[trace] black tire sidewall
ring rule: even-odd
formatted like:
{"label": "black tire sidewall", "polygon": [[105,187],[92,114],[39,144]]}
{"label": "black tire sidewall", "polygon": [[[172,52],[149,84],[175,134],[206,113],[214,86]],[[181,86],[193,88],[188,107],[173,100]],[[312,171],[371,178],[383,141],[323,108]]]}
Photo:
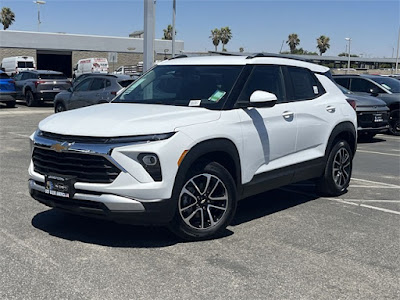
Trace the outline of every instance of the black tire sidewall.
{"label": "black tire sidewall", "polygon": [[[36,105],[36,101],[35,101],[33,93],[31,91],[27,91],[25,97],[26,103],[28,107],[32,107]],[[28,100],[30,97],[31,101]]]}
{"label": "black tire sidewall", "polygon": [[[395,109],[397,110],[393,110],[390,114],[389,126],[389,132],[394,135],[396,136],[400,136],[400,131],[396,130],[395,127],[397,122],[397,125],[400,119],[400,111],[399,109]],[[394,124],[395,126],[393,126]]]}
{"label": "black tire sidewall", "polygon": [[[66,110],[65,105],[64,105],[61,103],[57,103],[55,106],[55,113],[57,113],[62,112]],[[62,110],[58,110],[58,107],[62,107],[63,108]]]}
{"label": "black tire sidewall", "polygon": [[[323,177],[320,180],[317,187],[320,194],[328,196],[338,196],[344,194],[347,190],[350,183],[352,173],[353,163],[353,153],[347,141],[343,140],[340,140],[335,143],[330,152],[327,161]],[[349,178],[345,185],[341,188],[337,186],[334,180],[332,172],[333,168],[333,163],[335,156],[339,150],[344,147],[350,155],[350,171]]]}
{"label": "black tire sidewall", "polygon": [[[177,190],[173,193],[176,200],[176,209],[174,217],[169,225],[170,230],[185,240],[202,240],[218,236],[223,232],[230,223],[236,211],[237,201],[237,192],[235,183],[231,175],[223,166],[216,162],[209,162],[207,163],[201,163],[194,166],[188,173],[183,181],[176,186]],[[197,230],[189,226],[183,221],[178,209],[180,199],[179,198],[181,190],[189,179],[201,173],[207,173],[218,177],[224,184],[228,193],[228,209],[217,226],[207,229]]]}

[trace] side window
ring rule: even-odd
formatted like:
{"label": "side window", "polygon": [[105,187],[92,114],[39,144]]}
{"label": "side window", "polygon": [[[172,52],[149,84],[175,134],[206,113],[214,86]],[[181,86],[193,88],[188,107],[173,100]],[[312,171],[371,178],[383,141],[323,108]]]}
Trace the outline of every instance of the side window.
{"label": "side window", "polygon": [[22,80],[22,77],[23,73],[20,73],[14,76],[14,80],[17,81]]}
{"label": "side window", "polygon": [[80,83],[79,83],[75,89],[75,91],[87,91],[89,88],[92,81],[92,78],[89,78],[84,80]]}
{"label": "side window", "polygon": [[20,73],[21,75],[21,80],[25,80],[30,79],[30,73],[24,72],[25,73]]}
{"label": "side window", "polygon": [[110,80],[106,80],[106,87],[112,86],[111,85],[111,81]]}
{"label": "side window", "polygon": [[348,78],[335,77],[334,80],[336,83],[348,89],[350,88],[350,79]]}
{"label": "side window", "polygon": [[362,92],[369,93],[371,88],[377,88],[381,94],[384,91],[373,83],[365,79],[361,78],[352,78],[351,83],[351,91],[358,92]]}
{"label": "side window", "polygon": [[33,73],[29,73],[29,77],[26,79],[37,79],[40,77],[38,75]]}
{"label": "side window", "polygon": [[104,89],[105,85],[104,83],[104,79],[102,78],[94,78],[92,83],[90,87],[90,90],[97,90]]}
{"label": "side window", "polygon": [[289,75],[291,80],[292,86],[292,91],[291,100],[310,100],[315,98],[325,93],[325,91],[321,85],[312,73],[307,69],[295,67],[287,67]]}
{"label": "side window", "polygon": [[239,103],[244,103],[249,102],[251,94],[255,91],[259,90],[269,92],[275,94],[279,102],[285,101],[286,99],[281,69],[279,66],[263,65],[265,66],[255,66],[252,71],[238,99]]}

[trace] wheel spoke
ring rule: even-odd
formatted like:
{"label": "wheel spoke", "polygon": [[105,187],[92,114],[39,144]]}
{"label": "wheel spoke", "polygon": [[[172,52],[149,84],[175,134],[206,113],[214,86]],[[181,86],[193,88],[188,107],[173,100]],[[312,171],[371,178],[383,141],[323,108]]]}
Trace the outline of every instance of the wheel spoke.
{"label": "wheel spoke", "polygon": [[195,183],[193,179],[190,180],[190,181],[198,193],[199,195],[203,195],[202,194],[199,188],[196,183]]}
{"label": "wheel spoke", "polygon": [[209,204],[208,207],[209,209],[210,207],[213,208],[221,210],[226,211],[227,208],[225,207],[221,207],[214,205]]}
{"label": "wheel spoke", "polygon": [[209,199],[213,201],[219,201],[228,200],[228,196],[226,194],[225,196],[215,197],[213,197],[209,196]]}
{"label": "wheel spoke", "polygon": [[198,203],[196,202],[193,203],[188,205],[188,206],[180,208],[181,213],[182,212],[185,211],[190,208],[196,205]]}
{"label": "wheel spoke", "polygon": [[210,220],[211,226],[215,225],[216,223],[214,220],[212,215],[210,211],[210,206],[207,207],[207,212]]}
{"label": "wheel spoke", "polygon": [[183,187],[182,193],[184,193],[188,195],[194,199],[197,200],[197,197],[194,195],[185,187],[184,189]]}
{"label": "wheel spoke", "polygon": [[188,217],[184,218],[184,221],[190,223],[190,221],[196,214],[199,210],[202,211],[202,210],[203,209],[199,208],[197,209],[191,213]]}
{"label": "wheel spoke", "polygon": [[200,194],[203,195],[207,192],[207,191],[210,184],[211,176],[210,174],[203,174],[203,176],[207,178],[206,184],[202,193]]}
{"label": "wheel spoke", "polygon": [[204,213],[203,209],[200,209],[201,224],[200,227],[201,228],[203,229],[204,227]]}

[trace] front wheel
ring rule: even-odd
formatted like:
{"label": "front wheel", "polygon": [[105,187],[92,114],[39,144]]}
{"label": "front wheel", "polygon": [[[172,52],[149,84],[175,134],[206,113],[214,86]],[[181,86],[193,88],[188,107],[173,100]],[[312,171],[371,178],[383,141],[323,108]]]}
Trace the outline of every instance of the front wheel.
{"label": "front wheel", "polygon": [[345,193],[350,183],[351,175],[352,171],[353,157],[352,152],[348,143],[344,140],[339,140],[334,145],[331,150],[329,154],[324,173],[322,177],[318,179],[317,186],[317,190],[321,195],[332,196],[337,196],[341,195]]}
{"label": "front wheel", "polygon": [[400,136],[400,110],[396,109],[398,110],[395,110],[390,113],[389,124],[389,130],[393,135]]}
{"label": "front wheel", "polygon": [[170,229],[177,235],[186,240],[199,240],[217,236],[222,233],[231,221],[236,211],[237,194],[234,181],[230,173],[221,165],[215,162],[209,162],[194,167],[185,178],[184,183],[180,187],[177,202],[177,206],[175,216],[170,225]]}

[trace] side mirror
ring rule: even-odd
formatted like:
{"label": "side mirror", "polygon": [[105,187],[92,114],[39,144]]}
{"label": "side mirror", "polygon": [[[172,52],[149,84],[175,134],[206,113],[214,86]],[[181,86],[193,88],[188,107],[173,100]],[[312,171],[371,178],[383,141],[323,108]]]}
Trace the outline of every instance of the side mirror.
{"label": "side mirror", "polygon": [[67,89],[67,91],[72,93],[73,92],[73,88],[71,87]]}
{"label": "side mirror", "polygon": [[379,94],[379,89],[376,87],[374,87],[369,90],[369,91],[371,95],[376,96]]}
{"label": "side mirror", "polygon": [[275,94],[264,91],[258,90],[254,92],[253,92],[250,97],[250,105],[256,107],[270,107],[274,106],[277,100],[277,98]]}

